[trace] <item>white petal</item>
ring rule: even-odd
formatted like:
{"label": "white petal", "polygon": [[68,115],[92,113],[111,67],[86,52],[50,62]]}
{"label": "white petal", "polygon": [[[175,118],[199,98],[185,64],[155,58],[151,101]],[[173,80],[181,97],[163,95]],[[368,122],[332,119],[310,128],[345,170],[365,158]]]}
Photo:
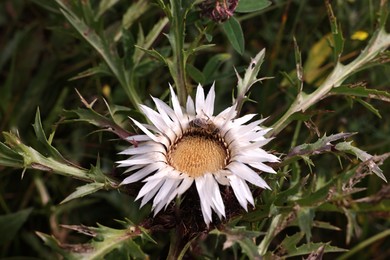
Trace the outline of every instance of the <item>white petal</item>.
{"label": "white petal", "polygon": [[163,133],[170,127],[169,123],[165,122],[160,114],[148,107],[143,105],[140,105],[140,108],[142,111],[153,124],[158,130],[159,132]]}
{"label": "white petal", "polygon": [[232,173],[245,180],[259,187],[264,188],[270,189],[270,188],[264,180],[254,171],[244,164],[243,164],[239,162],[231,162],[230,164],[226,166]]}
{"label": "white petal", "polygon": [[212,201],[217,214],[221,219],[221,215],[225,217],[225,209],[223,201],[221,195],[218,183],[215,180],[211,173],[208,181],[212,184],[211,191],[213,192],[212,197]]}
{"label": "white petal", "polygon": [[170,86],[171,98],[173,109],[174,107],[174,112],[175,112],[179,120],[182,120],[183,118],[183,112],[178,99],[171,85]]}
{"label": "white petal", "polygon": [[171,201],[172,201],[175,196],[169,196],[173,193],[174,194],[176,189],[180,182],[177,180],[171,179],[167,179],[163,185],[160,189],[153,202],[154,215],[156,215],[164,206],[167,207]]}
{"label": "white petal", "polygon": [[251,193],[248,186],[247,185],[243,180],[235,175],[232,175],[227,178],[229,178],[231,182],[230,183],[237,199],[241,206],[247,211],[247,201],[248,201],[253,205],[254,205],[254,201]]}
{"label": "white petal", "polygon": [[212,218],[211,205],[210,194],[208,193],[207,186],[207,181],[204,175],[203,176],[196,178],[195,181],[196,186],[200,200],[201,207],[202,213],[204,220],[207,225],[211,222]]}
{"label": "white petal", "polygon": [[200,116],[204,115],[204,111],[205,99],[203,87],[199,84],[197,88],[196,97],[196,112],[197,116]]}
{"label": "white petal", "polygon": [[130,155],[140,154],[152,152],[158,152],[165,153],[165,147],[158,143],[150,143],[148,144],[136,146],[133,146],[119,153],[119,154]]}
{"label": "white petal", "polygon": [[155,171],[161,167],[163,163],[155,163],[148,165],[140,170],[127,177],[122,181],[120,185],[124,185],[126,184],[133,183],[142,179],[151,173]]}
{"label": "white petal", "polygon": [[135,200],[137,200],[149,193],[151,190],[157,187],[160,188],[164,182],[164,179],[159,179],[155,180],[146,182],[144,186],[142,187],[137,196]]}
{"label": "white petal", "polygon": [[194,180],[193,178],[188,176],[189,177],[184,177],[182,182],[178,188],[177,191],[178,195],[181,195],[182,194],[190,188]]}
{"label": "white petal", "polygon": [[256,162],[258,163],[249,163],[249,165],[261,171],[265,172],[272,173],[276,174],[276,171],[271,167],[260,162]]}
{"label": "white petal", "polygon": [[158,142],[158,140],[156,136],[147,129],[140,123],[132,118],[131,119],[145,134],[153,140],[153,141]]}
{"label": "white petal", "polygon": [[203,110],[205,114],[209,117],[212,117],[214,112],[215,93],[215,91],[214,82],[212,86],[210,89],[206,98]]}
{"label": "white petal", "polygon": [[136,141],[134,142],[148,141],[152,139],[149,136],[145,135],[131,135],[133,136],[126,137],[126,141],[127,140],[131,142],[132,142]]}
{"label": "white petal", "polygon": [[187,114],[194,116],[195,116],[195,108],[193,98],[192,100],[191,96],[188,96],[186,106],[186,110]]}
{"label": "white petal", "polygon": [[151,176],[150,176],[143,181],[153,181],[159,179],[163,179],[170,178],[180,180],[181,178],[181,177],[178,173],[178,171],[175,171],[174,168],[169,165],[165,165],[165,166],[161,168],[158,172]]}
{"label": "white petal", "polygon": [[151,153],[147,155],[149,156],[142,156],[139,158],[134,156],[126,160],[119,161],[116,163],[119,163],[123,165],[126,165],[131,166],[137,164],[147,164],[160,161],[161,162],[165,162],[165,156],[159,153]]}
{"label": "white petal", "polygon": [[248,114],[244,116],[236,119],[234,120],[234,124],[237,125],[241,125],[247,122],[253,118],[256,114]]}
{"label": "white petal", "polygon": [[[144,167],[144,165],[133,165],[129,167],[127,166],[128,167],[124,173],[130,172]],[[117,167],[121,167],[120,165]]]}
{"label": "white petal", "polygon": [[167,115],[172,114],[174,114],[174,111],[162,101],[160,99],[152,97],[153,100],[159,113],[161,117],[165,122],[168,126],[172,126],[173,124],[172,118]]}
{"label": "white petal", "polygon": [[144,195],[143,199],[142,199],[140,207],[142,207],[153,198],[153,196],[157,193],[160,188],[160,186],[156,186],[150,190],[149,191],[146,195]]}

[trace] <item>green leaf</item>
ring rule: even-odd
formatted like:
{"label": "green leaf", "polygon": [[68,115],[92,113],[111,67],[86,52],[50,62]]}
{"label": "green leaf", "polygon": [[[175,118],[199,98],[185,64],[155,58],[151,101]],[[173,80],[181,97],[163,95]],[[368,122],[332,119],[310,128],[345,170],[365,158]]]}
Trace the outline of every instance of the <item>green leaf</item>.
{"label": "green leaf", "polygon": [[309,242],[310,242],[311,238],[311,230],[313,221],[315,214],[313,209],[308,207],[301,207],[297,212],[298,223],[301,230],[305,235],[306,237],[306,241]]}
{"label": "green leaf", "polygon": [[133,66],[133,60],[132,58],[135,51],[135,40],[132,34],[129,30],[124,30],[123,28],[122,32],[122,36],[121,40],[123,47],[124,52],[123,59],[123,63],[126,70],[131,70]]}
{"label": "green leaf", "polygon": [[101,115],[91,108],[87,109],[77,108],[79,109],[66,111],[65,110],[64,115],[68,119],[64,121],[65,123],[78,121],[81,122],[86,122],[108,131],[112,132],[121,138],[124,139],[131,135],[131,134],[119,125],[112,120],[108,118]]}
{"label": "green leaf", "polygon": [[313,223],[313,227],[325,229],[338,231],[342,230],[340,228],[331,224],[327,222],[319,221],[314,221]]}
{"label": "green leaf", "polygon": [[236,9],[235,12],[244,13],[252,12],[261,10],[271,5],[271,2],[267,0],[240,0]]}
{"label": "green leaf", "polygon": [[23,157],[16,152],[14,150],[2,143],[0,143],[0,165],[8,167],[13,167],[18,168],[23,167]]}
{"label": "green leaf", "polygon": [[283,240],[280,246],[282,247],[282,250],[289,251],[291,251],[295,249],[297,245],[302,239],[304,237],[304,233],[302,232],[298,232],[291,236],[286,235],[286,236]]}
{"label": "green leaf", "polygon": [[127,10],[123,17],[122,24],[123,28],[126,29],[130,28],[136,20],[140,17],[147,11],[150,6],[148,2],[149,1],[138,1],[136,2],[131,2],[133,3]]}
{"label": "green leaf", "polygon": [[244,37],[243,32],[241,26],[237,20],[233,17],[231,17],[231,18],[222,24],[223,29],[225,32],[229,41],[232,45],[235,50],[241,55],[243,55],[245,48]]}
{"label": "green leaf", "polygon": [[74,199],[83,197],[90,194],[97,192],[99,190],[103,189],[105,185],[104,183],[97,183],[93,182],[95,183],[89,183],[87,184],[76,188],[76,191],[71,194],[62,201],[61,204],[62,204]]}
{"label": "green leaf", "polygon": [[118,0],[101,0],[99,4],[97,15],[96,19],[97,18],[98,18],[109,9],[118,2],[120,1]]}
{"label": "green leaf", "polygon": [[188,74],[194,81],[203,85],[205,81],[205,77],[202,72],[195,67],[191,64],[187,64],[186,67],[186,71]]}
{"label": "green leaf", "polygon": [[140,46],[138,46],[136,45],[135,47],[143,51],[149,55],[155,58],[159,61],[165,64],[168,64],[168,59],[167,59],[163,56],[162,55],[162,54],[155,50],[149,50],[144,48]]}
{"label": "green leaf", "polygon": [[254,238],[258,237],[261,233],[257,231],[246,230],[246,228],[241,226],[237,226],[229,229],[227,226],[224,230],[220,230],[216,229],[211,231],[210,234],[222,235],[226,237],[226,240],[223,246],[224,249],[232,247],[237,244],[239,245],[243,253],[247,255],[249,259],[255,259],[260,257],[256,244],[254,242]]}
{"label": "green leaf", "polygon": [[39,108],[37,108],[35,119],[33,126],[36,136],[39,142],[44,145],[46,155],[55,159],[56,160],[61,161],[66,163],[70,163],[60,154],[60,152],[50,144],[43,130],[41,121]]}
{"label": "green leaf", "polygon": [[79,79],[92,76],[95,75],[113,76],[112,72],[110,70],[105,63],[101,63],[95,67],[89,68],[77,74],[76,76],[72,77],[69,79],[70,81]]}
{"label": "green leaf", "polygon": [[325,135],[314,143],[304,144],[292,148],[286,157],[285,160],[295,156],[309,155],[318,154],[331,151],[334,146],[332,143],[341,139],[345,139],[350,137],[356,133],[339,133],[333,135],[327,136]]}
{"label": "green leaf", "polygon": [[215,55],[209,59],[208,60],[202,71],[204,76],[206,80],[206,82],[212,82],[214,79],[213,75],[214,75],[223,63],[224,62],[230,59],[231,59],[231,55],[227,53],[223,53]]}
{"label": "green leaf", "polygon": [[344,46],[344,39],[342,34],[341,29],[333,12],[331,4],[328,2],[325,3],[327,9],[328,15],[330,21],[333,38],[333,50],[335,62],[338,62],[342,53]]}
{"label": "green leaf", "polygon": [[[102,32],[100,33],[88,24],[88,22],[80,18],[71,8],[68,4],[60,0],[55,0],[58,5],[61,12],[67,20],[77,31],[84,40],[89,43],[102,58],[120,83],[133,105],[136,109],[141,102],[139,98],[138,92],[135,91],[134,87],[131,83],[128,76],[128,72],[125,70],[124,65],[118,54],[113,47],[113,42],[106,38],[101,36]],[[144,1],[138,1],[141,2],[146,2]]]}
{"label": "green leaf", "polygon": [[382,117],[378,109],[377,110],[374,106],[367,102],[359,98],[354,99],[361,104],[367,109],[374,114],[379,118],[383,118]]}
{"label": "green leaf", "polygon": [[60,161],[43,155],[36,150],[22,143],[22,141],[15,135],[11,133],[5,132],[3,134],[5,138],[7,144],[18,154],[23,157],[23,164],[17,167],[24,168],[28,168],[35,169],[43,171],[54,172],[65,176],[69,176],[78,179],[86,181],[94,181],[96,176],[91,175],[88,171],[80,167],[72,165],[67,162]]}
{"label": "green leaf", "polygon": [[150,241],[150,237],[145,230],[126,221],[124,229],[115,229],[99,225],[96,227],[92,227],[73,225],[72,226],[66,225],[62,226],[64,227],[78,232],[93,237],[88,243],[82,244],[67,244],[66,247],[54,238],[42,233],[37,233],[45,243],[47,245],[67,259],[106,259],[107,255],[115,254],[118,249],[121,253],[116,256],[128,256],[132,259],[145,259],[147,256],[142,250],[140,246],[133,239],[140,238],[145,239]]}
{"label": "green leaf", "polygon": [[367,88],[363,85],[351,85],[347,86],[343,85],[339,87],[332,89],[331,92],[333,94],[350,96],[363,97],[381,100],[381,101],[390,102],[390,92],[375,89],[371,89]]}
{"label": "green leaf", "polygon": [[324,253],[337,252],[344,252],[348,250],[334,246],[329,245],[329,243],[307,243],[309,244],[305,244],[297,248],[295,248],[288,252],[288,253],[286,257],[300,256],[309,254],[313,252],[314,251],[316,251],[321,247],[325,245]]}
{"label": "green leaf", "polygon": [[238,239],[237,242],[239,245],[243,253],[248,256],[248,259],[260,259],[261,257],[258,252],[258,249],[256,245],[253,240],[254,239],[245,238],[243,239]]}
{"label": "green leaf", "polygon": [[[137,41],[136,45],[139,46],[144,49],[149,49],[157,38],[161,35],[162,30],[164,29],[168,22],[168,18],[164,17],[158,21],[148,33],[146,37],[143,34],[142,28],[140,25],[140,29],[137,37]],[[134,64],[136,65],[139,63],[145,52],[138,48],[136,48],[133,56]]]}
{"label": "green leaf", "polygon": [[359,158],[362,162],[366,164],[369,169],[386,182],[387,182],[387,180],[383,173],[383,172],[375,162],[374,160],[375,158],[371,155],[364,151],[352,145],[351,142],[344,142],[336,144],[335,149],[352,154]]}
{"label": "green leaf", "polygon": [[0,237],[0,245],[2,245],[12,240],[18,232],[19,230],[25,222],[31,213],[32,212],[32,208],[28,208],[17,212],[4,215],[0,215],[0,234],[4,234]]}

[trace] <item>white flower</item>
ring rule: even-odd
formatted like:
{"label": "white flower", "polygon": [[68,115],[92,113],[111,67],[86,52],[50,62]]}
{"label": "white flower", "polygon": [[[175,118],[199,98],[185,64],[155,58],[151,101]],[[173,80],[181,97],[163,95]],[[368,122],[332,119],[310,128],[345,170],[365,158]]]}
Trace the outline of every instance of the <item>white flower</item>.
{"label": "white flower", "polygon": [[145,135],[135,135],[128,138],[136,144],[120,153],[131,157],[118,162],[120,167],[129,167],[126,171],[133,173],[122,181],[121,185],[137,182],[141,180],[145,183],[135,200],[142,199],[141,207],[153,199],[153,209],[155,214],[168,205],[177,196],[181,195],[189,189],[194,182],[199,195],[201,208],[204,220],[207,225],[212,221],[212,210],[221,218],[225,215],[225,208],[220,191],[219,185],[230,185],[240,205],[247,211],[247,203],[254,205],[254,200],[247,182],[262,188],[271,189],[256,171],[275,173],[273,169],[263,163],[279,161],[277,157],[264,151],[261,147],[270,141],[263,136],[271,129],[258,126],[264,120],[259,120],[245,124],[253,118],[256,114],[249,114],[236,119],[236,105],[229,107],[217,115],[213,117],[215,93],[213,85],[206,98],[203,89],[199,84],[197,89],[195,103],[189,96],[184,110],[180,105],[177,97],[171,87],[172,103],[173,109],[157,98],[153,98],[158,112],[144,105],[139,106],[152,124],[142,124],[132,118],[135,124],[143,131]]}

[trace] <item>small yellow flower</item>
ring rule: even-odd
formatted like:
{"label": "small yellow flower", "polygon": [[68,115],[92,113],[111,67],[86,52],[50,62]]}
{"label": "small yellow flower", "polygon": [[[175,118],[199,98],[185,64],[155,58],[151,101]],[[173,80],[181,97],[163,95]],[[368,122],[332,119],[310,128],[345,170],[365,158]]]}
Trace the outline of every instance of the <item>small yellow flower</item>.
{"label": "small yellow flower", "polygon": [[107,84],[105,84],[102,88],[102,92],[105,97],[108,98],[110,96],[111,92],[111,87]]}
{"label": "small yellow flower", "polygon": [[351,37],[352,40],[356,40],[363,41],[367,39],[369,35],[366,31],[356,31]]}

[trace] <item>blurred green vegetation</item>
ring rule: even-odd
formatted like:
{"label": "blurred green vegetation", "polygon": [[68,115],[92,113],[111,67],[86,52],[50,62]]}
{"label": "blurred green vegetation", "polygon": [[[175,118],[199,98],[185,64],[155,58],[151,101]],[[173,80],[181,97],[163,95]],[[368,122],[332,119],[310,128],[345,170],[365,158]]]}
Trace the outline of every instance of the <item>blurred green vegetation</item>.
{"label": "blurred green vegetation", "polygon": [[[76,32],[59,11],[53,1],[33,0],[2,0],[0,7],[0,131],[17,131],[22,141],[33,147],[40,146],[32,127],[36,111],[39,106],[44,130],[48,133],[55,130],[53,144],[70,162],[88,168],[99,160],[103,172],[119,178],[122,171],[114,168],[118,153],[126,144],[113,134],[99,131],[96,127],[83,123],[64,123],[64,110],[73,110],[83,106],[75,89],[89,102],[97,98],[94,109],[102,114],[108,114],[103,98],[112,104],[134,108],[126,92],[114,77],[100,74],[74,79],[77,75],[101,63],[101,57]],[[296,94],[296,90],[286,79],[285,74],[295,75],[294,36],[301,51],[305,74],[305,91],[312,92],[334,66],[332,54],[326,39],[331,31],[323,1],[291,0],[275,0],[271,6],[258,12],[235,15],[242,25],[245,41],[245,51],[242,56],[233,49],[219,24],[214,25],[216,29],[212,41],[216,46],[200,52],[188,61],[201,72],[209,61],[215,58],[217,69],[203,80],[207,88],[215,79],[218,111],[231,104],[231,93],[237,82],[234,69],[241,73],[251,60],[262,48],[266,48],[266,57],[260,73],[261,77],[274,77],[252,87],[250,98],[256,102],[246,102],[242,113],[253,112],[269,118],[266,125],[276,121],[289,106]],[[66,177],[29,169],[23,175],[22,170],[0,166],[0,220],[10,225],[0,227],[0,257],[26,256],[42,259],[53,259],[57,257],[36,235],[35,231],[52,234],[61,242],[85,242],[85,238],[61,227],[62,224],[94,226],[98,223],[109,227],[121,227],[115,220],[129,219],[136,224],[149,215],[149,207],[139,209],[133,197],[116,191],[101,191],[86,197],[63,204],[58,204],[83,183]],[[390,111],[389,100],[383,101],[364,99],[377,109],[382,117],[377,116],[352,97],[333,96],[322,101],[306,113],[312,115],[307,124],[293,122],[279,134],[268,148],[286,154],[293,145],[315,142],[320,136],[344,132],[359,132],[351,138],[355,145],[371,154],[383,154],[390,151]],[[390,186],[372,174],[357,185],[364,189],[343,200],[346,208],[354,207],[352,199],[373,198],[348,221],[343,213],[325,209],[316,213],[316,219],[336,226],[340,230],[312,229],[312,242],[330,242],[334,246],[349,249],[390,227]],[[367,43],[368,39],[355,40],[350,37],[360,30],[372,35],[376,26],[379,1],[369,0],[332,2],[334,12],[342,29],[346,44],[341,59],[346,62],[357,56]],[[161,63],[148,61],[138,67],[135,83],[137,93],[145,104],[151,104],[150,95],[167,99],[168,84],[173,82],[167,68]],[[297,170],[294,174],[304,177],[327,180],[343,171],[341,165],[357,164],[352,157],[339,159],[332,155],[313,157],[315,167],[311,168],[303,162],[296,163]],[[347,84],[359,83],[380,90],[390,91],[390,65],[385,63],[360,72],[349,78]],[[128,7],[130,1],[120,1],[95,21],[97,27],[115,30]],[[146,34],[164,14],[155,4],[128,29],[132,38],[142,29]],[[374,242],[359,252],[359,259],[388,259],[390,255],[390,242],[388,236]],[[188,39],[195,38],[195,22],[199,19],[199,11],[195,11],[188,16]],[[296,225],[283,231],[273,242],[270,249],[275,249],[286,235],[293,235],[299,230]],[[149,247],[144,250],[156,258],[156,252],[166,254],[167,242],[163,235],[157,234],[160,248],[154,253]],[[168,54],[168,40],[162,35],[157,38],[152,47]],[[388,159],[380,167],[389,180],[390,164]],[[295,180],[285,171],[286,180],[282,186]],[[133,131],[129,123],[124,121],[122,125]],[[100,1],[88,1],[96,8]],[[233,252],[220,253],[222,259]],[[283,178],[271,176],[269,182]],[[197,86],[196,80],[190,80],[190,85]],[[211,236],[210,241],[216,244],[217,238]],[[126,55],[124,46],[118,53]],[[210,252],[209,258],[218,257]],[[337,254],[328,254],[333,258]]]}

